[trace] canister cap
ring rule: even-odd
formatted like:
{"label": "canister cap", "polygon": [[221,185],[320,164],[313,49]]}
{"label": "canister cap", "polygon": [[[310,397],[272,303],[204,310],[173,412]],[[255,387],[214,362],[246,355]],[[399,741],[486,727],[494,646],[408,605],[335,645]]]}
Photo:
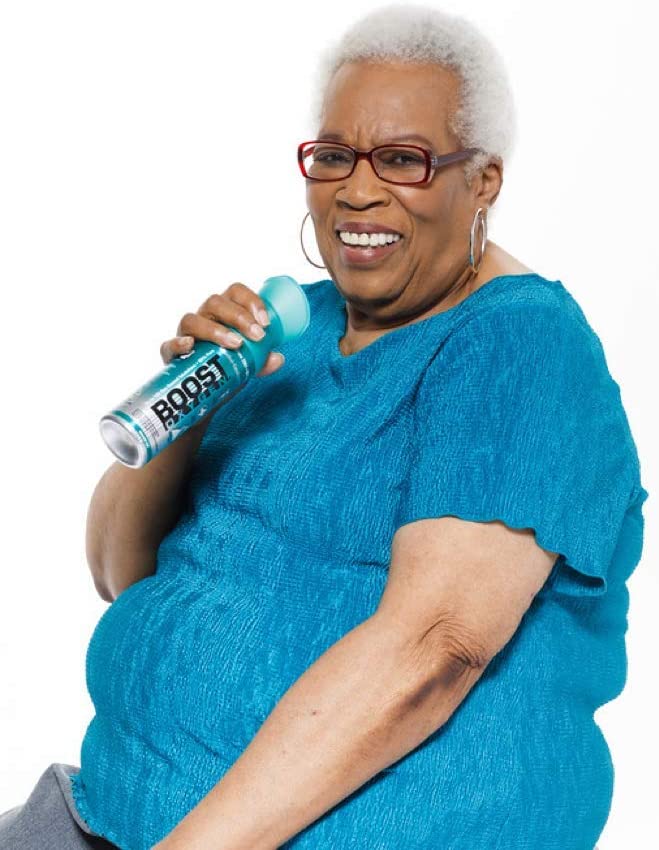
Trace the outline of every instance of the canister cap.
{"label": "canister cap", "polygon": [[302,335],[309,325],[310,319],[310,311],[309,302],[303,288],[291,277],[287,275],[278,275],[267,278],[259,290],[259,295],[266,301],[270,303],[278,315],[281,323],[283,336],[282,342],[290,341]]}

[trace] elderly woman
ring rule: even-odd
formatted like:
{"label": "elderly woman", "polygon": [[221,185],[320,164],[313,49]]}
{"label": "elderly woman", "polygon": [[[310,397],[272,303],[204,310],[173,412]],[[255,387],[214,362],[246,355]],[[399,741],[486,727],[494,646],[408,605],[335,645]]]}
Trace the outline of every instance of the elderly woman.
{"label": "elderly woman", "polygon": [[[311,220],[328,277],[305,286],[312,310],[309,331],[284,347],[284,367],[273,353],[262,375],[140,471],[114,465],[96,489],[88,518],[90,561],[100,593],[112,603],[97,625],[87,653],[87,682],[96,711],[83,740],[80,767],[52,765],[81,840],[133,850],[355,850],[512,850],[592,850],[610,811],[613,777],[611,755],[592,713],[621,692],[625,678],[626,580],[641,558],[643,523],[639,460],[616,383],[609,373],[600,341],[562,282],[545,278],[486,238],[486,219],[499,194],[513,129],[513,108],[503,65],[488,41],[465,21],[421,6],[391,7],[369,14],[349,31],[321,64],[316,138],[301,143],[297,154]],[[229,324],[247,334],[262,302],[249,287],[236,283],[184,318],[177,332],[225,341]]]}

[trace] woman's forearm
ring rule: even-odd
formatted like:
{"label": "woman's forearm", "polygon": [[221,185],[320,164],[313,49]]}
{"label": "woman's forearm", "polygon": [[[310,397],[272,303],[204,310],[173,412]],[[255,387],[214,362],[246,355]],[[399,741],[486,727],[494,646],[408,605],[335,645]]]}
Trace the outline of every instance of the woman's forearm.
{"label": "woman's forearm", "polygon": [[480,672],[472,670],[456,673],[454,660],[439,658],[436,643],[431,653],[420,644],[405,646],[390,623],[376,613],[330,647],[284,694],[244,752],[222,779],[153,850],[274,850],[389,765],[402,758],[446,722]]}

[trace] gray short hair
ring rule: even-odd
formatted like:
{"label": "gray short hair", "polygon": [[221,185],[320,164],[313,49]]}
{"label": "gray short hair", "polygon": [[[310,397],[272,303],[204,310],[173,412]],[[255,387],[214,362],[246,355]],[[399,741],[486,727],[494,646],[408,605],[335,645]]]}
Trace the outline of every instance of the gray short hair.
{"label": "gray short hair", "polygon": [[467,160],[463,168],[467,184],[495,156],[506,162],[511,155],[516,133],[516,118],[513,97],[503,60],[491,42],[470,21],[432,7],[415,4],[392,4],[371,11],[351,26],[336,43],[322,50],[316,72],[315,97],[312,107],[312,121],[317,128],[321,120],[325,94],[334,74],[344,62],[354,61],[434,63],[456,72],[460,85],[459,106],[449,119],[449,128],[459,140],[461,147],[478,147],[484,151]]}

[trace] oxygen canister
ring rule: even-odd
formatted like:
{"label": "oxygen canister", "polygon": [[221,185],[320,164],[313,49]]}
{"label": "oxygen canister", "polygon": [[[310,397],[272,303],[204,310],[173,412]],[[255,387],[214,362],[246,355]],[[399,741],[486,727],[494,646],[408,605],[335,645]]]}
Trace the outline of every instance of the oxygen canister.
{"label": "oxygen canister", "polygon": [[261,340],[255,341],[247,338],[237,328],[226,325],[242,337],[243,342],[239,349],[230,349],[206,340],[196,340],[191,351],[173,358],[162,370],[101,419],[99,425],[102,438],[113,453],[124,465],[134,468],[142,467],[178,437],[199,421],[221,402],[236,391],[262,368],[271,350],[302,335],[309,325],[310,311],[308,299],[301,286],[289,275],[268,277],[257,293],[265,303],[270,321]]}

